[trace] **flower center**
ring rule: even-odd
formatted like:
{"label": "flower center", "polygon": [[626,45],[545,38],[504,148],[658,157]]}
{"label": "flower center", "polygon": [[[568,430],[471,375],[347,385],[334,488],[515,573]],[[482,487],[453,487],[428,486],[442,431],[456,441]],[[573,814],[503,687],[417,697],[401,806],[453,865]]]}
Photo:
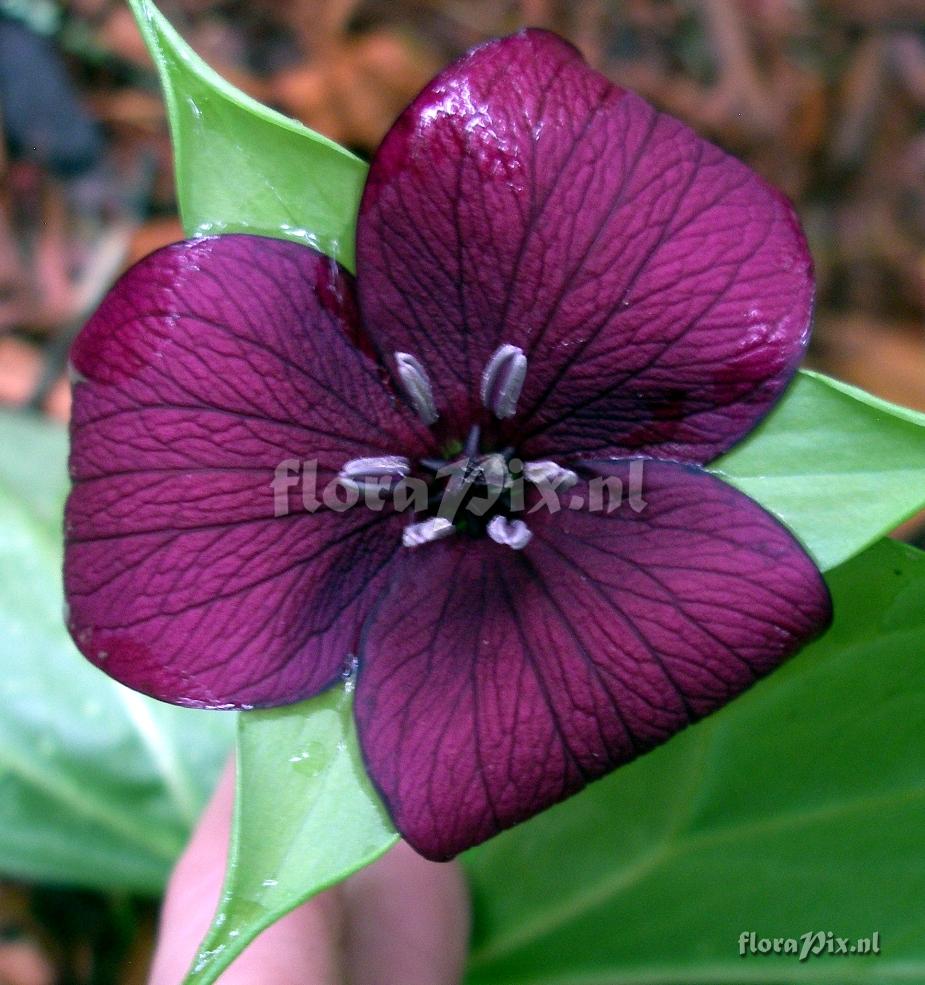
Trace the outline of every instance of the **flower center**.
{"label": "flower center", "polygon": [[[577,483],[576,473],[551,461],[523,462],[511,447],[498,451],[482,448],[480,427],[473,425],[465,441],[444,457],[427,457],[413,463],[404,457],[391,455],[350,460],[341,469],[339,482],[365,496],[367,504],[381,509],[384,496],[391,499],[396,510],[409,512],[411,521],[403,532],[403,546],[418,547],[454,534],[489,538],[516,551],[525,547],[533,537],[525,520],[525,485],[531,484],[539,488],[543,499]],[[513,417],[526,378],[527,358],[520,348],[508,344],[500,346],[487,362],[480,381],[480,395],[485,406],[498,420]],[[396,372],[410,404],[428,427],[439,419],[433,389],[425,367],[413,354],[396,352],[395,359]]]}

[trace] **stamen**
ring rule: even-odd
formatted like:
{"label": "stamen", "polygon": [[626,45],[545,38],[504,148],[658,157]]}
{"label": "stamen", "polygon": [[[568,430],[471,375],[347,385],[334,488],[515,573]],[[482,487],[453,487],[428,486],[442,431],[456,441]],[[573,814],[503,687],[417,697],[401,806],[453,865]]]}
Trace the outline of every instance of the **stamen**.
{"label": "stamen", "polygon": [[488,524],[487,531],[492,540],[499,544],[507,546],[515,550],[521,550],[529,543],[533,535],[523,520],[517,519],[511,520],[501,516],[495,516]]}
{"label": "stamen", "polygon": [[418,415],[427,426],[432,425],[439,417],[434,400],[433,390],[427,372],[421,363],[413,356],[407,353],[395,352],[395,361],[398,374],[406,393]]}
{"label": "stamen", "polygon": [[499,347],[489,360],[482,374],[480,393],[483,403],[499,419],[510,418],[516,411],[516,406],[524,384],[527,368],[527,358],[521,348],[508,344]]}
{"label": "stamen", "polygon": [[573,471],[563,467],[552,461],[542,460],[543,461],[529,462],[525,463],[523,469],[523,475],[527,482],[548,485],[555,489],[561,488],[568,489],[578,483],[578,475]]}
{"label": "stamen", "polygon": [[437,517],[409,525],[403,530],[402,541],[405,547],[417,547],[443,538],[452,533],[454,529],[453,524],[448,520],[440,517]]}
{"label": "stamen", "polygon": [[473,425],[470,430],[465,443],[463,451],[464,456],[468,458],[474,458],[478,452],[481,430],[478,425]]}
{"label": "stamen", "polygon": [[354,479],[367,476],[377,477],[395,474],[404,477],[410,473],[410,465],[408,459],[402,456],[378,456],[380,457],[361,458],[348,461],[343,467],[340,473],[342,477]]}
{"label": "stamen", "polygon": [[348,461],[342,468],[338,477],[343,483],[362,489],[368,486],[379,488],[382,479],[391,479],[395,485],[410,474],[410,464],[407,458],[400,456],[378,456],[380,457],[361,458]]}

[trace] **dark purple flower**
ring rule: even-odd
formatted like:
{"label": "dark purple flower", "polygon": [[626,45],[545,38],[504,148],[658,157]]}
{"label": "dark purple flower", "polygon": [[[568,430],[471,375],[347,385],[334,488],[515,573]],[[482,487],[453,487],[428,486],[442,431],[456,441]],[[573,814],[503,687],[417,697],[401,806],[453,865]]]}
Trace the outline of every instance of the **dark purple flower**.
{"label": "dark purple flower", "polygon": [[[401,833],[425,856],[445,859],[569,795],[730,700],[826,626],[831,608],[823,580],[794,537],[756,503],[699,468],[747,434],[787,385],[808,340],[813,290],[809,254],[790,204],[745,166],[588,68],[574,49],[550,33],[530,31],[478,48],[434,80],[393,126],[372,166],[359,217],[357,280],[306,246],[252,236],[227,236],[177,244],[148,257],[124,276],[78,339],[66,567],[71,632],[87,657],[124,683],[165,700],[200,707],[255,707],[299,702],[338,681],[352,656],[358,660],[356,715],[365,762]],[[278,465],[311,460],[318,484],[357,495],[382,487],[384,509],[307,504],[295,484],[273,482]],[[415,514],[400,511],[395,497],[413,479],[427,488]],[[595,495],[618,487],[637,496],[615,509],[594,508]],[[548,508],[552,486],[563,509]]]}

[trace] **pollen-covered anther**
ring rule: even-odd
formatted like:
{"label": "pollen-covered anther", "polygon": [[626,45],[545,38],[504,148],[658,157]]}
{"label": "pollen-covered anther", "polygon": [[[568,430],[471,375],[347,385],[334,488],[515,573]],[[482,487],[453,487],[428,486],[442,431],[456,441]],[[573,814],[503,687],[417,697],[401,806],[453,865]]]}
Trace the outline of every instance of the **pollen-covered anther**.
{"label": "pollen-covered anther", "polygon": [[507,419],[514,415],[527,373],[527,358],[522,349],[516,346],[506,344],[499,347],[490,358],[482,374],[480,393],[484,405],[499,419]]}
{"label": "pollen-covered anther", "polygon": [[526,523],[519,519],[509,519],[502,516],[496,516],[489,523],[487,527],[488,534],[495,542],[509,547],[515,550],[522,550],[529,542],[533,536]]}
{"label": "pollen-covered anther", "polygon": [[410,469],[410,464],[407,458],[400,456],[380,456],[350,460],[343,466],[339,474],[339,479],[343,484],[360,489],[367,487],[380,487],[384,485],[395,485],[408,476]]}
{"label": "pollen-covered anther", "polygon": [[563,467],[554,461],[543,460],[531,462],[526,462],[523,467],[523,476],[526,481],[539,485],[545,485],[557,489],[569,489],[578,483],[578,475],[573,471]]}
{"label": "pollen-covered anther", "polygon": [[396,369],[406,394],[419,417],[428,426],[436,422],[439,416],[435,404],[433,390],[428,374],[423,365],[412,355],[402,352],[395,352]]}
{"label": "pollen-covered anther", "polygon": [[454,527],[451,521],[441,517],[435,517],[408,526],[403,530],[402,542],[405,547],[417,547],[443,538],[453,533]]}

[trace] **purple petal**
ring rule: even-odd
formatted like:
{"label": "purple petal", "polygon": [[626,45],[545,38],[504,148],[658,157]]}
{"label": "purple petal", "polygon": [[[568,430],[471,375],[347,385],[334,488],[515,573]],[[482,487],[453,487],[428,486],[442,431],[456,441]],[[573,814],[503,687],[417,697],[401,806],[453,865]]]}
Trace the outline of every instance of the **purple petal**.
{"label": "purple petal", "polygon": [[[722,706],[777,665],[829,622],[831,605],[824,581],[802,548],[774,518],[736,490],[694,467],[646,460],[641,494],[646,506],[637,513],[627,501],[611,514],[583,508],[527,515],[533,538],[517,552],[492,542],[451,539],[422,548],[395,573],[392,590],[372,617],[362,639],[356,709],[361,745],[369,770],[402,834],[422,855],[446,859],[582,789],[586,784],[662,742],[689,723]],[[631,490],[630,462],[608,463],[602,470]],[[582,483],[568,491],[588,504],[592,486]]]}
{"label": "purple petal", "polygon": [[457,437],[483,412],[478,387],[487,362],[500,345],[520,346],[530,361],[517,413],[503,434],[533,458],[576,453],[621,454],[642,451],[693,462],[709,461],[748,432],[781,394],[801,358],[808,338],[813,292],[810,256],[790,203],[743,164],[589,68],[571,46],[547,32],[528,31],[478,48],[433,81],[394,125],[375,158],[361,208],[358,236],[358,280],[363,320],[383,355],[408,351],[428,369],[447,429]]}
{"label": "purple petal", "polygon": [[401,540],[401,523],[392,515],[366,510],[306,512],[298,485],[288,491],[290,514],[275,517],[273,482],[276,467],[285,460],[317,460],[319,491],[350,458],[419,453],[427,447],[426,435],[411,414],[393,404],[374,364],[349,341],[356,328],[351,280],[332,262],[304,246],[256,237],[228,236],[172,245],[143,260],[122,278],[75,342],[72,359],[76,372],[71,467],[74,486],[67,505],[65,579],[71,632],[84,654],[118,680],[164,700],[198,706],[272,705],[295,701],[317,692],[337,677],[355,646],[356,632]]}

